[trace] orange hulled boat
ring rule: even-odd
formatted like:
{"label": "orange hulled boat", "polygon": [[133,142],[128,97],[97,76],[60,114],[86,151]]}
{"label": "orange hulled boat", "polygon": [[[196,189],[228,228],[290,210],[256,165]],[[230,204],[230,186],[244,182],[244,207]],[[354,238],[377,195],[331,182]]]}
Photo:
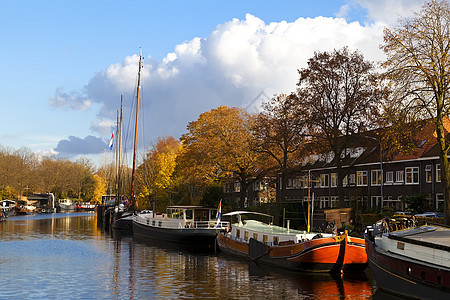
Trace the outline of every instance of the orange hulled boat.
{"label": "orange hulled boat", "polygon": [[225,253],[250,259],[258,263],[268,264],[292,270],[311,272],[335,272],[362,271],[367,267],[367,256],[365,250],[364,240],[359,238],[349,236],[347,232],[339,234],[316,233],[291,229],[272,225],[272,221],[268,223],[251,219],[244,220],[243,215],[251,214],[269,217],[272,216],[260,213],[241,211],[227,213],[222,216],[236,216],[238,220],[232,224],[229,230],[220,232],[217,237],[218,245],[221,251]]}

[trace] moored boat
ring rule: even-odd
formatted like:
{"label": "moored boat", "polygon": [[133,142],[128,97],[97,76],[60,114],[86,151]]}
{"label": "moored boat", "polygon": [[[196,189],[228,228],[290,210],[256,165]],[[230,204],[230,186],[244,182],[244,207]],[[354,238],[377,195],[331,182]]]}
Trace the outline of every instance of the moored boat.
{"label": "moored boat", "polygon": [[168,206],[165,213],[156,213],[152,211],[140,212],[133,216],[133,234],[144,238],[189,245],[194,245],[207,248],[214,248],[217,233],[221,230],[228,226],[228,222],[222,222],[216,218],[217,209],[207,208],[199,206]]}
{"label": "moored boat", "polygon": [[16,207],[15,201],[11,200],[3,200],[1,201],[0,202],[0,209],[4,218],[7,218],[14,215],[15,213],[15,205]]}
{"label": "moored boat", "polygon": [[450,294],[450,228],[436,225],[415,226],[414,219],[402,218],[400,219],[383,219],[373,225],[366,228],[365,237],[366,249],[370,268],[377,283],[381,289],[400,295],[420,299],[447,299]]}
{"label": "moored boat", "polygon": [[268,217],[272,216],[260,213],[241,211],[227,213],[223,216],[238,216],[238,223],[232,223],[230,230],[220,232],[217,237],[218,245],[222,252],[252,260],[258,263],[262,263],[297,271],[314,272],[343,272],[364,270],[367,264],[367,258],[364,247],[364,240],[350,236],[345,232],[340,235],[310,232],[290,229],[251,219],[243,220],[241,215],[253,214]]}
{"label": "moored boat", "polygon": [[75,211],[75,203],[73,203],[71,199],[61,199],[57,201],[55,207],[56,205],[57,212]]}
{"label": "moored boat", "polygon": [[94,211],[96,206],[95,205],[90,203],[91,202],[83,202],[77,205],[76,206],[76,211]]}

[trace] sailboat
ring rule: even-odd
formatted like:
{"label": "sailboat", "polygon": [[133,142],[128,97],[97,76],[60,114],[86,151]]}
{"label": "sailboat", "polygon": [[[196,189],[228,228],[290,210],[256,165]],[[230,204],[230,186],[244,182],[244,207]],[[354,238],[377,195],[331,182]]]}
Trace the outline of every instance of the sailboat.
{"label": "sailboat", "polygon": [[[112,223],[112,228],[117,229],[132,230],[133,226],[133,217],[134,213],[137,208],[137,204],[136,199],[134,188],[135,184],[136,164],[137,139],[138,131],[139,108],[141,81],[142,59],[142,51],[139,58],[138,77],[137,89],[136,104],[135,126],[134,139],[133,155],[132,174],[131,179],[130,200],[131,202],[128,208],[126,207],[120,208],[120,204],[118,203],[115,209],[114,217]],[[120,151],[118,151],[116,155],[116,159],[117,189],[117,195],[119,194],[120,182],[119,177],[120,171],[119,173],[120,164],[117,164],[120,158]],[[122,111],[119,119],[122,121]],[[119,198],[116,199],[119,203]]]}

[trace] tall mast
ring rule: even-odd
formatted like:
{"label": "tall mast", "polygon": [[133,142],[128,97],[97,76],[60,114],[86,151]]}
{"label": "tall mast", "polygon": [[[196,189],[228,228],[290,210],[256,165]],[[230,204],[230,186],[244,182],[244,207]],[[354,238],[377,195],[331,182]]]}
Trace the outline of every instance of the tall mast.
{"label": "tall mast", "polygon": [[115,145],[116,143],[115,156],[116,154],[115,163],[115,192],[116,204],[117,206],[120,202],[118,198],[118,194],[119,176],[119,158],[118,160],[119,154],[119,148],[117,135],[122,132],[119,132],[120,128],[119,121],[119,110],[117,110],[117,114],[116,116],[117,120],[116,127],[116,138]]}
{"label": "tall mast", "polygon": [[119,122],[120,126],[120,134],[118,135],[119,139],[119,143],[118,141],[119,147],[119,153],[118,158],[119,162],[118,164],[119,168],[118,172],[119,177],[118,184],[118,190],[117,194],[121,201],[122,200],[123,190],[121,194],[122,184],[121,186],[122,180],[122,160],[122,140],[123,120],[123,97],[121,94],[120,118]]}
{"label": "tall mast", "polygon": [[122,141],[122,119],[123,121],[122,114],[122,96],[121,94],[120,117],[119,114],[119,110],[117,113],[117,120],[116,141],[116,204],[118,205],[121,201],[120,191],[121,185],[120,187],[121,179],[121,157],[122,145],[121,147]]}
{"label": "tall mast", "polygon": [[140,87],[141,68],[142,64],[142,52],[141,50],[139,62],[138,78],[137,91],[136,109],[135,132],[134,141],[133,162],[132,172],[131,187],[131,194],[130,192],[132,207],[135,208],[136,206],[136,202],[134,192],[135,177],[136,167],[136,150],[137,146],[138,124],[139,103]]}

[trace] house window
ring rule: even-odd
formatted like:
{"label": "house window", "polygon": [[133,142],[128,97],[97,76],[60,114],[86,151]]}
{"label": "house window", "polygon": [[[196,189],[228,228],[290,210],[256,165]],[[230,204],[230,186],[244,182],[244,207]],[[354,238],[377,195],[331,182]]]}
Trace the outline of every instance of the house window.
{"label": "house window", "polygon": [[371,208],[374,208],[381,207],[381,198],[382,200],[381,196],[372,196],[371,199]]}
{"label": "house window", "polygon": [[372,170],[371,173],[371,185],[373,186],[377,186],[381,185],[382,181],[382,171],[380,170]]}
{"label": "house window", "polygon": [[441,182],[441,169],[440,164],[437,164],[436,167],[436,182]]}
{"label": "house window", "polygon": [[320,208],[328,208],[329,206],[329,198],[325,196],[321,196],[323,197],[320,197]]}
{"label": "house window", "polygon": [[368,180],[367,181],[368,173],[367,171],[357,171],[357,186],[367,186]]}
{"label": "house window", "polygon": [[240,193],[241,186],[239,182],[237,183],[235,183],[234,192],[238,193],[239,191]]}
{"label": "house window", "polygon": [[426,165],[425,170],[425,175],[426,181],[427,183],[431,183],[432,181],[432,165]]}
{"label": "house window", "polygon": [[408,167],[406,168],[405,169],[405,175],[406,173],[405,179],[405,183],[408,184],[418,184],[419,182],[419,168],[417,167]]}
{"label": "house window", "polygon": [[401,171],[397,171],[396,174],[396,182],[401,183],[404,181],[404,172],[403,170]]}
{"label": "house window", "polygon": [[320,187],[328,187],[329,185],[329,175],[327,174],[321,174],[320,181]]}
{"label": "house window", "polygon": [[390,172],[386,172],[386,183],[388,184],[392,184],[393,182],[393,171],[388,171]]}
{"label": "house window", "polygon": [[337,187],[337,173],[331,173],[331,187]]}
{"label": "house window", "polygon": [[356,177],[355,174],[349,174],[348,177],[349,175],[348,180],[348,185],[355,185],[356,181]]}
{"label": "house window", "polygon": [[339,207],[339,200],[338,196],[331,196],[331,207]]}
{"label": "house window", "polygon": [[348,185],[348,176],[345,176],[342,181],[342,186],[344,187]]}

